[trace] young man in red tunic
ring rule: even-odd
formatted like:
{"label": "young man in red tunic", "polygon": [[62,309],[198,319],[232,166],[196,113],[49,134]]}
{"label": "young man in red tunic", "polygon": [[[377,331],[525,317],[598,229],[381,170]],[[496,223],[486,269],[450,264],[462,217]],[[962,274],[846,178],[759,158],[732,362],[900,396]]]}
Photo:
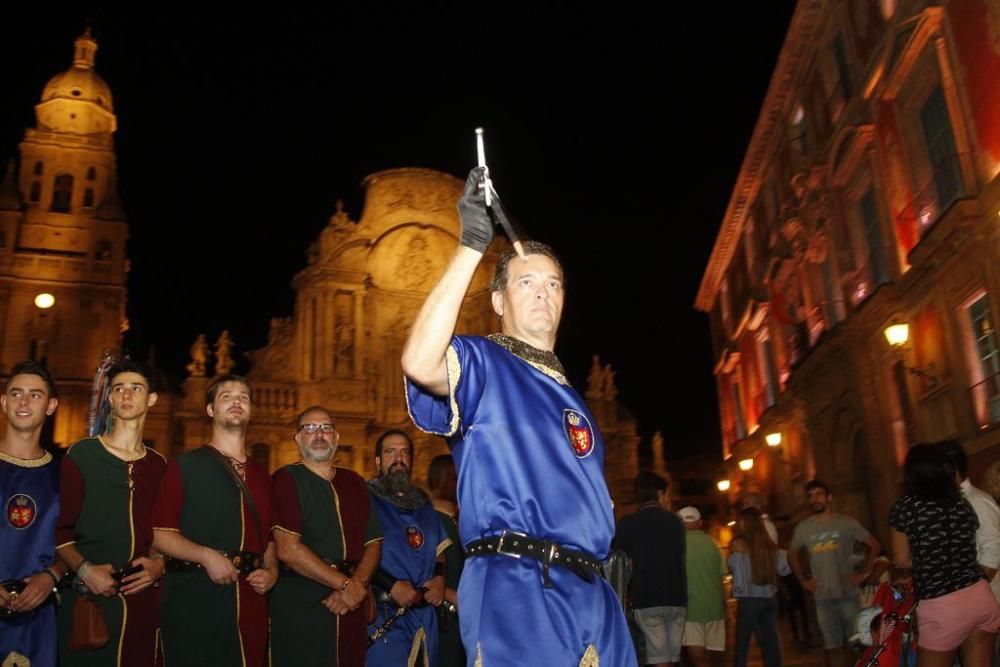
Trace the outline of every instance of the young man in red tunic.
{"label": "young man in red tunic", "polygon": [[265,596],[277,580],[278,572],[274,545],[270,540],[272,502],[268,471],[247,457],[244,438],[251,414],[251,389],[247,380],[239,376],[221,376],[208,385],[206,410],[213,423],[211,443],[182,455],[168,465],[153,512],[154,547],[170,557],[163,588],[160,624],[166,667],[193,665],[259,667],[265,664],[268,632],[268,610]]}
{"label": "young man in red tunic", "polygon": [[[158,400],[147,372],[139,365],[127,359],[109,370],[110,391],[109,396],[113,421],[110,432],[74,443],[61,462],[60,487],[60,513],[56,531],[57,552],[76,574],[75,588],[65,591],[59,614],[60,663],[67,666],[153,666],[156,661],[159,600],[152,586],[164,573],[163,556],[152,551],[151,507],[167,464],[164,456],[142,444],[143,428],[147,412]],[[74,606],[81,587],[85,587],[100,604],[111,637],[102,649],[73,651],[67,643],[72,632]]]}

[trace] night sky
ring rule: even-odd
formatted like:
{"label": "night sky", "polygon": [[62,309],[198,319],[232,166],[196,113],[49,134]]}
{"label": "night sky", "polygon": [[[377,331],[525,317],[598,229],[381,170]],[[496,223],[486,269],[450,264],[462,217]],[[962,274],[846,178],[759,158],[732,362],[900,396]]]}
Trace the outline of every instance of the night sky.
{"label": "night sky", "polygon": [[485,3],[415,9],[291,11],[212,13],[85,10],[5,11],[0,98],[0,159],[13,158],[47,79],[71,66],[73,40],[89,22],[98,41],[97,71],[111,85],[118,124],[116,143],[120,187],[130,226],[129,350],[143,360],[154,345],[158,365],[180,379],[195,335],[230,329],[238,354],[265,345],[269,318],[292,312],[291,278],[305,265],[305,252],[342,198],[352,219],[360,218],[363,176],[384,169],[419,165],[463,177],[475,163],[474,127],[486,127],[488,160],[497,190],[530,235],[554,246],[565,264],[569,289],[557,350],[576,386],[584,390],[592,353],[615,367],[620,399],[634,412],[644,437],[662,429],[669,458],[721,451],[708,322],[692,305],[792,14],[792,0],[745,3],[673,3],[656,6],[657,17],[613,3],[586,15],[574,3],[526,5],[519,14]]}

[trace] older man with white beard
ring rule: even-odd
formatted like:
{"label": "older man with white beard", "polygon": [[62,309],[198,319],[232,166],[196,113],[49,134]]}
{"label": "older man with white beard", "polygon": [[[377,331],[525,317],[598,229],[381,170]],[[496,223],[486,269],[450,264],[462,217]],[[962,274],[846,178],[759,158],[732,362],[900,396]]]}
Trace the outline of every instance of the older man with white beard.
{"label": "older man with white beard", "polygon": [[366,651],[366,623],[362,607],[367,586],[379,562],[382,536],[381,525],[363,479],[353,471],[333,465],[339,438],[332,414],[323,407],[313,406],[302,412],[296,422],[296,440],[302,461],[280,468],[273,476],[275,515],[274,536],[283,573],[271,596],[271,657],[273,665],[323,666],[364,664]]}

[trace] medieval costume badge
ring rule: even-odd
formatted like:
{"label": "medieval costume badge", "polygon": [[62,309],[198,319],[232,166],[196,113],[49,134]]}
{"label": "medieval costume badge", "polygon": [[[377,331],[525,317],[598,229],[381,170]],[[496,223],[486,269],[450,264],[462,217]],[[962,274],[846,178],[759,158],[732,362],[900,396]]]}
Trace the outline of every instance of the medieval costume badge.
{"label": "medieval costume badge", "polygon": [[6,507],[6,517],[9,524],[16,529],[24,529],[30,526],[35,520],[37,513],[37,505],[33,498],[25,494],[15,494],[8,501]]}
{"label": "medieval costume badge", "polygon": [[411,525],[406,527],[407,543],[412,549],[420,549],[424,543],[424,535],[418,526]]}
{"label": "medieval costume badge", "polygon": [[594,446],[594,433],[588,419],[581,413],[572,409],[565,409],[563,423],[565,432],[575,454],[579,458],[585,458],[592,453]]}

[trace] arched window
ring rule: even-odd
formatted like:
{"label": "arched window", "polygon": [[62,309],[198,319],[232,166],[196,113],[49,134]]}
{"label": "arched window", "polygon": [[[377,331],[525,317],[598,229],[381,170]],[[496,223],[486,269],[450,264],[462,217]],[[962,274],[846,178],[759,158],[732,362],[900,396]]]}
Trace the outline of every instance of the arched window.
{"label": "arched window", "polygon": [[104,261],[111,259],[111,251],[113,247],[110,240],[106,239],[101,239],[94,247],[94,259],[98,259]]}
{"label": "arched window", "polygon": [[105,261],[112,259],[112,244],[110,240],[102,237],[97,243],[95,247],[94,257],[98,260]]}
{"label": "arched window", "polygon": [[40,201],[41,187],[41,183],[38,181],[34,181],[31,186],[29,197],[29,201],[33,203],[37,203]]}
{"label": "arched window", "polygon": [[94,205],[94,193],[93,188],[89,187],[85,189],[83,207],[88,208],[92,208]]}
{"label": "arched window", "polygon": [[94,181],[96,178],[96,170],[94,166],[89,167],[85,178],[89,181]]}
{"label": "arched window", "polygon": [[54,180],[54,187],[52,199],[51,210],[55,212],[70,212],[73,186],[73,176],[69,174],[58,174]]}
{"label": "arched window", "polygon": [[37,161],[34,166],[33,171],[33,175],[43,175],[43,164],[41,161]]}

